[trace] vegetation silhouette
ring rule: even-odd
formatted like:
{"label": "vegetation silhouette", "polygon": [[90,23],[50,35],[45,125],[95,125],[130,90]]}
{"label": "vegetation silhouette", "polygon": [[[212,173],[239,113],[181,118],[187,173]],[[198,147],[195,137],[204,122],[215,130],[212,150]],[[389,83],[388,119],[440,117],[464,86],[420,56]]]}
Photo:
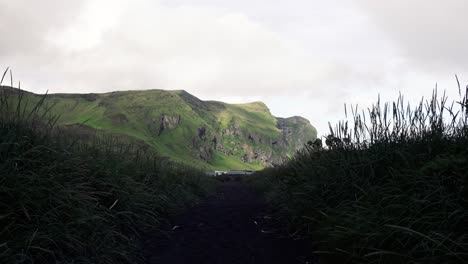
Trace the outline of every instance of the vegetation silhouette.
{"label": "vegetation silhouette", "polygon": [[405,102],[401,94],[395,102],[382,104],[380,100],[365,111],[361,111],[356,107],[345,107],[346,120],[340,122],[334,127],[330,125],[330,133],[325,139],[327,147],[323,148],[310,142],[286,164],[259,172],[252,181],[264,191],[277,210],[277,216],[287,222],[294,234],[309,237],[314,243],[314,252],[321,255],[324,263],[468,263],[468,88],[462,92],[458,79],[459,99],[449,104],[445,93],[439,96],[436,88],[428,100],[422,99],[415,109]]}
{"label": "vegetation silhouette", "polygon": [[210,185],[209,180],[202,171],[161,159],[149,152],[144,153],[115,137],[104,135],[96,135],[90,140],[85,140],[71,130],[64,130],[54,126],[59,117],[51,114],[52,107],[45,94],[38,103],[31,104],[21,90],[12,89],[13,79],[10,70],[11,86],[1,86],[8,70],[3,75],[0,84],[0,263],[143,263],[139,236],[144,232],[157,229],[169,215],[194,202],[207,191]]}

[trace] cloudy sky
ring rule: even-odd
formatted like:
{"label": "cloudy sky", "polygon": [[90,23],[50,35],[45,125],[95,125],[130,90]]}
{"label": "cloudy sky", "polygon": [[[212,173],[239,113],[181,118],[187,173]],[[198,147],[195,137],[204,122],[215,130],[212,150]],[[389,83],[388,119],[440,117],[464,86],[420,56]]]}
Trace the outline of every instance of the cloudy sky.
{"label": "cloudy sky", "polygon": [[0,0],[0,68],[12,67],[17,79],[22,80],[22,88],[35,92],[68,92],[79,93],[142,89],[183,89],[203,99],[218,100],[234,103],[260,101],[267,103],[273,114],[284,117],[298,115],[308,118],[319,130],[319,134],[325,134],[328,121],[335,122],[343,117],[343,103],[356,103],[364,107],[376,99],[379,93],[383,99],[393,100],[401,90],[409,101],[430,93],[436,83],[454,97],[457,92],[454,74],[458,74],[464,84],[468,78],[468,0],[328,0],[235,0],[70,0]]}

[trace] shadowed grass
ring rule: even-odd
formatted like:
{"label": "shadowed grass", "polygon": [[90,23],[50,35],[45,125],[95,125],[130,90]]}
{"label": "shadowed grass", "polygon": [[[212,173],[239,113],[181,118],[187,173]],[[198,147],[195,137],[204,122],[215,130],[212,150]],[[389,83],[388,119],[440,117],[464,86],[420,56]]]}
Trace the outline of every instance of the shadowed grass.
{"label": "shadowed grass", "polygon": [[0,263],[137,263],[142,261],[139,235],[146,230],[155,230],[169,214],[196,201],[210,186],[202,172],[163,160],[152,154],[123,143],[117,138],[99,135],[93,136],[94,140],[84,140],[70,129],[66,130],[53,127],[59,117],[51,113],[46,95],[33,104],[25,99],[22,92],[0,86]]}
{"label": "shadowed grass", "polygon": [[468,100],[468,88],[463,95],[459,85],[460,98],[449,105],[446,95],[438,96],[436,89],[432,97],[413,108],[400,96],[396,102],[381,104],[380,100],[366,111],[358,111],[356,107],[346,108],[346,118],[350,111],[350,120],[345,120],[330,128],[330,134],[326,139],[327,149],[312,143],[283,166],[261,172],[254,181],[267,189],[268,196],[280,212],[278,216],[289,222],[291,228],[297,233],[310,237],[315,243],[315,252],[321,255],[324,263],[468,263],[468,257]]}

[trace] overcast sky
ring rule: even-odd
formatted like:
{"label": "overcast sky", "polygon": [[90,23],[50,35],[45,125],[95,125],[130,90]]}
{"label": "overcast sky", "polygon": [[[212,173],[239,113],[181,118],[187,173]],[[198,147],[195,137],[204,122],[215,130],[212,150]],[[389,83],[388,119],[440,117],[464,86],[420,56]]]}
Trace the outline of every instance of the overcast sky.
{"label": "overcast sky", "polygon": [[379,93],[383,99],[393,100],[400,90],[411,101],[430,93],[436,82],[451,95],[455,95],[457,90],[454,74],[458,74],[464,84],[468,78],[468,0],[290,0],[286,1],[264,0],[76,0],[0,0],[0,68],[12,67],[17,79],[22,80],[22,88],[35,92],[64,92],[81,93],[141,89],[183,89],[202,99],[219,100],[235,103],[263,100],[269,107],[274,115],[285,117],[299,115],[309,119],[322,136],[327,132],[327,121],[335,122],[343,117],[343,103],[357,103],[364,106],[374,102]]}

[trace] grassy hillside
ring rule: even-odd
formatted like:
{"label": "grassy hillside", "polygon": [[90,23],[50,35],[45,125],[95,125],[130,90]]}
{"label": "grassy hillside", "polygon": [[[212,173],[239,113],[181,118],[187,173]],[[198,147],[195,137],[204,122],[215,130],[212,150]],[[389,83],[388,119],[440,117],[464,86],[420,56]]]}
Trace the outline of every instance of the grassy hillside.
{"label": "grassy hillside", "polygon": [[383,104],[379,102],[370,108],[365,116],[354,110],[351,120],[340,122],[326,139],[327,147],[323,149],[318,141],[312,144],[286,164],[278,168],[265,170],[255,179],[257,184],[265,190],[278,211],[278,217],[288,222],[295,235],[309,237],[316,246],[311,250],[321,257],[322,263],[468,263],[468,88],[464,95],[460,92],[460,98],[450,105],[444,96],[438,98],[436,92],[431,100],[423,101],[414,108],[404,104],[402,97],[393,103]]}
{"label": "grassy hillside", "polygon": [[[126,91],[101,94],[51,94],[46,100],[46,105],[54,106],[50,112],[61,115],[56,124],[63,126],[70,126],[84,124],[81,128],[83,132],[96,130],[100,132],[124,136],[139,143],[155,151],[161,156],[180,162],[208,169],[260,169],[266,166],[282,162],[285,157],[292,155],[309,140],[314,140],[317,133],[307,120],[302,119],[298,123],[295,117],[289,123],[289,119],[281,119],[282,128],[278,126],[278,119],[271,115],[268,108],[261,102],[245,104],[229,104],[213,101],[203,101],[184,91],[147,90],[145,91]],[[28,92],[25,97],[25,101],[30,101],[31,105],[40,100],[40,96]],[[287,138],[296,138],[289,142]],[[287,129],[288,135],[283,134]]]}

